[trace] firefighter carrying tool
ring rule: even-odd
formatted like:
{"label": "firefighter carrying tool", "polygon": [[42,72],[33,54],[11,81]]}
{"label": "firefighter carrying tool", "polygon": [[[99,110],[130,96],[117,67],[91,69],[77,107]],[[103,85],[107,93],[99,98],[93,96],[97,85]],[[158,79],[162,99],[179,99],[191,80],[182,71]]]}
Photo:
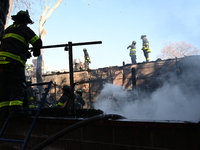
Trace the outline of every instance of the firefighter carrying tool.
{"label": "firefighter carrying tool", "polygon": [[7,116],[8,114],[12,116],[24,114],[24,108],[23,101],[25,101],[26,89],[26,82],[24,69],[27,59],[31,57],[31,53],[28,51],[29,47],[29,42],[33,47],[32,52],[35,57],[40,56],[40,49],[42,46],[42,42],[40,38],[26,25],[34,23],[30,18],[28,11],[20,11],[15,15],[12,16],[12,20],[15,22],[5,30],[5,33],[1,41],[0,52],[0,109],[0,114],[3,116]]}

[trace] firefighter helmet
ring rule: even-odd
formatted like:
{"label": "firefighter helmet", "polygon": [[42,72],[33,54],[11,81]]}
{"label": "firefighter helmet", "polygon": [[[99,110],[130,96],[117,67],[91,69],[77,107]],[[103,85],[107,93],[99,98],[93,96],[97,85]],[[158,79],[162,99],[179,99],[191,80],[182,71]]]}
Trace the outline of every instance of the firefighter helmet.
{"label": "firefighter helmet", "polygon": [[136,43],[136,41],[134,41],[131,43],[135,45]]}
{"label": "firefighter helmet", "polygon": [[10,16],[13,18],[11,19],[15,21],[18,20],[29,24],[33,24],[34,23],[30,18],[28,10],[24,11],[20,10],[22,11],[19,11],[16,15]]}
{"label": "firefighter helmet", "polygon": [[82,96],[82,90],[80,89],[75,92],[81,96]]}
{"label": "firefighter helmet", "polygon": [[141,39],[142,38],[146,37],[146,35],[141,35]]}
{"label": "firefighter helmet", "polygon": [[65,86],[64,85],[62,89],[64,92],[68,92],[66,93],[70,92],[70,86],[66,85]]}

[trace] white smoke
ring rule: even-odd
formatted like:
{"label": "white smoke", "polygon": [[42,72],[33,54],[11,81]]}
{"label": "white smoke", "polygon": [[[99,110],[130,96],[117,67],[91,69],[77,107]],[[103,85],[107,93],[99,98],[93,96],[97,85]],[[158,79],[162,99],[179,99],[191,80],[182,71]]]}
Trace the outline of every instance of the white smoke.
{"label": "white smoke", "polygon": [[[163,84],[164,85],[149,95],[143,98],[139,98],[143,93],[136,90],[134,91],[130,91],[124,90],[122,86],[110,84],[106,84],[100,94],[94,106],[96,109],[100,109],[107,114],[111,113],[115,114],[119,114],[129,119],[154,120],[170,120],[189,121],[198,122],[200,118],[200,96],[199,91],[190,85],[184,84],[181,82],[184,80],[188,80],[184,74],[184,78],[179,80],[175,82],[167,82]],[[199,81],[200,80],[195,80],[195,76],[192,72],[193,77],[189,84]],[[199,78],[199,74],[197,73],[196,78]],[[187,75],[191,77],[191,73]],[[200,68],[195,68],[198,69]],[[200,72],[195,72],[198,73]]]}

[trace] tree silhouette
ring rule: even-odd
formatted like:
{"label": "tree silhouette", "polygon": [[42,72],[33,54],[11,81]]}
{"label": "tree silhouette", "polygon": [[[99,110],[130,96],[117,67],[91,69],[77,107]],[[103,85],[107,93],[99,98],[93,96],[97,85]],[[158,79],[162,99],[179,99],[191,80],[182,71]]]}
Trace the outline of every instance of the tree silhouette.
{"label": "tree silhouette", "polygon": [[193,55],[197,55],[200,51],[200,49],[196,48],[194,45],[186,43],[187,42],[182,41],[180,42],[173,42],[166,44],[166,46],[162,48],[160,58],[166,59],[170,58],[174,58],[177,57],[177,58]]}
{"label": "tree silhouette", "polygon": [[[61,3],[64,0],[57,0],[56,4],[53,7],[49,7],[46,5],[46,1],[44,1],[44,9],[42,15],[40,16],[39,27],[39,35],[42,40],[44,40],[44,37],[46,34],[47,33],[44,27],[44,25],[46,21],[58,7]],[[44,54],[43,50],[41,50],[41,54],[42,55],[38,56],[37,61],[37,66],[36,73],[37,83],[39,83],[43,82],[42,79],[42,68],[43,52]],[[39,89],[40,93],[42,92],[42,88],[40,86]]]}

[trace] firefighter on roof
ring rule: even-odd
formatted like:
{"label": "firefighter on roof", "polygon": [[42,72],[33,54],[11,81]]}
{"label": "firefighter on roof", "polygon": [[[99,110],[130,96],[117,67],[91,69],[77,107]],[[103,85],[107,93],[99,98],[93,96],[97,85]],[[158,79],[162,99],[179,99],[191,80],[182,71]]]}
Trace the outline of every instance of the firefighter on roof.
{"label": "firefighter on roof", "polygon": [[131,58],[132,64],[136,64],[136,41],[133,41],[132,44],[127,47],[128,50],[130,47],[130,51],[129,55]]}
{"label": "firefighter on roof", "polygon": [[12,20],[15,22],[7,28],[3,37],[1,41],[0,50],[0,107],[0,114],[5,117],[8,113],[11,115],[19,115],[24,114],[23,101],[25,101],[26,90],[25,67],[26,60],[31,57],[31,53],[28,50],[30,43],[33,47],[32,51],[34,57],[40,56],[40,50],[42,46],[42,42],[40,38],[26,25],[34,23],[30,18],[28,11],[20,11],[15,15],[12,16]]}
{"label": "firefighter on roof", "polygon": [[150,61],[149,54],[151,51],[149,47],[149,43],[147,37],[146,39],[146,35],[142,35],[141,38],[143,43],[142,47],[143,45],[142,50],[143,50],[146,61],[147,62],[149,62]]}
{"label": "firefighter on roof", "polygon": [[86,48],[83,49],[84,54],[85,62],[84,61],[85,70],[89,70],[90,69],[89,66],[90,62],[91,63],[89,55]]}

